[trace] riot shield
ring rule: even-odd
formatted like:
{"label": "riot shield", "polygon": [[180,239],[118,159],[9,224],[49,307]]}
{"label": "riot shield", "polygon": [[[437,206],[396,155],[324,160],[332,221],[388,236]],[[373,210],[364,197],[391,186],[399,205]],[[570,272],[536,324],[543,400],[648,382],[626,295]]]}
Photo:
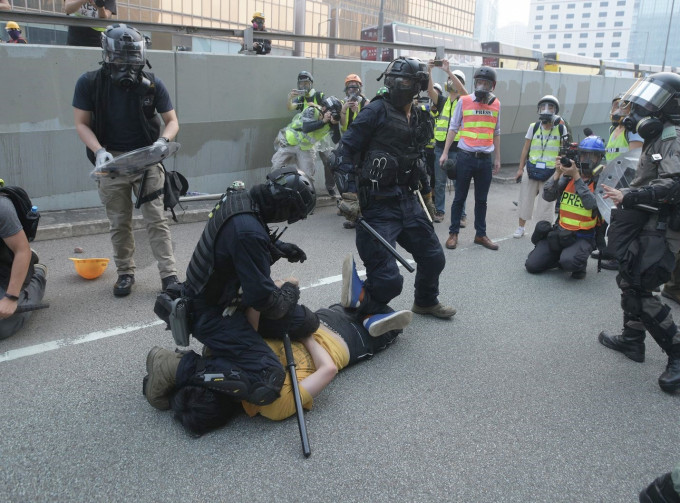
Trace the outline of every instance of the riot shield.
{"label": "riot shield", "polygon": [[150,166],[154,165],[173,155],[180,149],[181,145],[176,142],[169,142],[162,146],[151,145],[122,154],[96,168],[90,173],[90,177],[95,180],[104,177],[111,177],[136,174],[142,172]]}
{"label": "riot shield", "polygon": [[619,189],[628,187],[635,177],[637,166],[641,152],[640,147],[622,154],[608,163],[600,175],[594,194],[596,198],[599,212],[608,224],[610,220],[611,210],[615,205],[610,199],[604,199],[604,191],[601,185],[606,185],[613,188]]}

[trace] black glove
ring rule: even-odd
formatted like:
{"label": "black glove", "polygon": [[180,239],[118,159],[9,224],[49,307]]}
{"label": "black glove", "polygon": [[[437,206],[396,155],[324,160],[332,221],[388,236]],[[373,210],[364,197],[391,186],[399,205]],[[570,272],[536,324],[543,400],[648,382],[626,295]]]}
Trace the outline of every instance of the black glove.
{"label": "black glove", "polygon": [[101,8],[105,6],[105,0],[94,0],[95,5],[99,8]]}
{"label": "black glove", "polygon": [[674,488],[673,482],[671,477],[671,473],[666,473],[656,479],[646,488],[641,491],[639,495],[639,501],[646,503],[676,503],[680,502],[680,497]]}
{"label": "black glove", "polygon": [[647,186],[640,189],[631,190],[624,195],[622,202],[623,208],[631,208],[635,205],[639,204],[650,205],[655,205],[664,201],[669,192],[668,188],[661,186]]}
{"label": "black glove", "polygon": [[307,257],[303,250],[294,244],[290,243],[277,242],[274,246],[280,251],[282,257],[285,257],[290,263],[297,262],[303,263],[307,258]]}

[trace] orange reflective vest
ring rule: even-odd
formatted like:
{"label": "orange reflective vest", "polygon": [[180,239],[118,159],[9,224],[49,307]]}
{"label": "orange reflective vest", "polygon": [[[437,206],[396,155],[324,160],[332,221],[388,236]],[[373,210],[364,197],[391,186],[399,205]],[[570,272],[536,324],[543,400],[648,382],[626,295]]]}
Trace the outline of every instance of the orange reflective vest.
{"label": "orange reflective vest", "polygon": [[[588,210],[583,207],[581,199],[576,193],[574,179],[570,180],[562,194],[559,205],[559,222],[561,227],[568,230],[575,231],[592,230],[596,225],[598,220],[598,216],[595,209]],[[588,185],[590,191],[594,193],[595,184],[592,180]]]}
{"label": "orange reflective vest", "polygon": [[460,98],[462,109],[462,122],[460,132],[460,136],[469,147],[487,147],[493,144],[494,133],[498,120],[500,108],[500,102],[497,98],[490,106],[473,100],[475,95],[467,95]]}

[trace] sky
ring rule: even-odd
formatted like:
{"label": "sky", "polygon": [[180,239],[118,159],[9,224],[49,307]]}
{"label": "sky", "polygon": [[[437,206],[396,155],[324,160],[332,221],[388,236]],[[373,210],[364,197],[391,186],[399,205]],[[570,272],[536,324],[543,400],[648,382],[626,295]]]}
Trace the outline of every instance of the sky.
{"label": "sky", "polygon": [[526,24],[528,24],[530,0],[498,0],[498,27],[502,27],[512,23],[519,22]]}

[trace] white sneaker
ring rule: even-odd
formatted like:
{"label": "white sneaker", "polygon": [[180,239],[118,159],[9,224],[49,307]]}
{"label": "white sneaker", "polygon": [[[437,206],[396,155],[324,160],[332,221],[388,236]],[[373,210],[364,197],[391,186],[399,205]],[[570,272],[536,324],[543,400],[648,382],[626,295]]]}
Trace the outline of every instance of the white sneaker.
{"label": "white sneaker", "polygon": [[513,235],[513,238],[520,238],[524,236],[525,232],[525,228],[520,226],[516,229],[516,230]]}

